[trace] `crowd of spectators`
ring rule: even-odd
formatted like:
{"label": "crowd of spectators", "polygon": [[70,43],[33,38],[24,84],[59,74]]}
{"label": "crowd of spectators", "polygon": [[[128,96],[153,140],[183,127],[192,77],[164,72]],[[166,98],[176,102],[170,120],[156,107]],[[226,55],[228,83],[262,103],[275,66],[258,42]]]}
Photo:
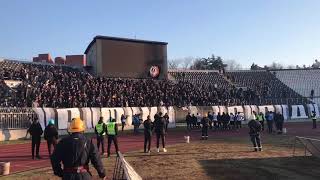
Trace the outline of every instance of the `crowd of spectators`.
{"label": "crowd of spectators", "polygon": [[[0,64],[0,94],[2,98],[0,100],[0,106],[5,107],[54,107],[59,108],[82,107],[142,107],[149,106],[181,106],[196,105],[200,106],[225,105],[258,104],[259,93],[251,89],[237,88],[231,85],[227,87],[223,86],[219,87],[216,83],[210,83],[196,84],[191,82],[181,81],[154,80],[142,79],[120,79],[97,78],[92,76],[83,70],[66,66],[43,64],[23,63],[7,61],[2,61]],[[4,82],[5,79],[22,81],[17,88],[9,88]]]}

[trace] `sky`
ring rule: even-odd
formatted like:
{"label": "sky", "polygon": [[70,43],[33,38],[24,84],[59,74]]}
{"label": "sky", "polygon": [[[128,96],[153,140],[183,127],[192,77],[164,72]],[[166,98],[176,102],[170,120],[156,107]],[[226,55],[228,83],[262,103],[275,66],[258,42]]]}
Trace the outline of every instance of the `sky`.
{"label": "sky", "polygon": [[270,64],[276,62],[288,65],[311,65],[315,59],[320,59],[320,0],[201,0],[197,1],[189,0],[90,0],[29,0],[25,1],[17,0],[0,0],[0,57],[22,59],[30,59],[40,53],[50,53],[53,57],[74,54],[83,54],[87,46],[96,35],[102,35],[168,42],[168,59],[172,60],[187,57],[208,57],[214,54],[228,60],[234,60],[244,67],[248,67],[254,62],[260,65]]}

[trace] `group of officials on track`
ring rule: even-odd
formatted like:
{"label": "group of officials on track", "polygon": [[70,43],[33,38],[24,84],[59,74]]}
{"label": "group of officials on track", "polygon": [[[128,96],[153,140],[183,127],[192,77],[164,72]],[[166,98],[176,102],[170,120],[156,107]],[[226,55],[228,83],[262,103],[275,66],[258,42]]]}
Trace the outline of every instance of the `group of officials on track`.
{"label": "group of officials on track", "polygon": [[[64,179],[91,179],[91,173],[89,169],[89,161],[97,171],[100,178],[105,178],[106,174],[101,160],[101,155],[107,155],[107,157],[110,157],[110,150],[112,142],[114,142],[116,152],[118,156],[119,149],[117,137],[118,133],[118,125],[115,120],[110,118],[109,122],[105,123],[104,124],[103,117],[101,117],[95,127],[95,131],[97,142],[97,146],[93,143],[92,138],[89,138],[84,135],[85,127],[84,122],[79,118],[73,118],[68,129],[69,136],[62,139],[58,142],[58,132],[53,119],[49,120],[48,124],[43,133],[43,131],[38,119],[34,119],[30,127],[27,132],[32,136],[32,159],[40,159],[39,150],[41,140],[41,136],[44,132],[44,139],[47,140],[48,152],[50,156],[52,167],[54,174]],[[262,151],[261,139],[260,134],[264,129],[264,120],[267,121],[269,133],[274,131],[272,129],[274,119],[278,134],[282,134],[283,120],[283,116],[279,113],[267,112],[264,117],[262,113],[253,112],[248,123],[250,139],[253,145],[255,151]],[[169,118],[168,114],[164,115],[160,112],[154,115],[154,121],[151,120],[149,115],[143,123],[144,131],[144,153],[150,153],[151,149],[152,133],[156,132],[156,151],[160,153],[160,138],[162,142],[163,153],[168,151],[165,149],[166,135],[168,130]],[[208,114],[204,114],[200,121],[201,133],[201,139],[206,140],[208,139],[208,129],[219,128],[218,123],[214,123],[216,118],[209,113]],[[316,128],[317,115],[313,110],[311,117],[313,124],[313,128]],[[108,141],[107,154],[105,154],[104,147],[104,143],[106,134],[108,137]],[[189,130],[190,126],[189,121],[192,117],[189,112],[186,118],[187,120],[187,129]],[[122,130],[126,124],[126,121],[123,121],[123,117],[126,118],[123,114],[121,117]],[[235,117],[234,121],[237,122],[236,118],[242,121],[244,117],[240,115]],[[54,149],[53,153],[51,155],[51,149],[52,145]],[[99,151],[101,146],[102,152],[100,156]],[[222,122],[222,130],[225,128]]]}

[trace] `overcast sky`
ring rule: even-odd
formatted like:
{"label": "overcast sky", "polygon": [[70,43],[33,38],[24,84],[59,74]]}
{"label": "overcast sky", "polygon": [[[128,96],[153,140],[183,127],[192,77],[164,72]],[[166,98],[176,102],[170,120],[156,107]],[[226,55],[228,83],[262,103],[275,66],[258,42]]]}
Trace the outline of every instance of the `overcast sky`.
{"label": "overcast sky", "polygon": [[46,1],[42,0],[0,0],[0,57],[30,59],[39,53],[49,52],[54,56],[64,56],[70,54],[82,54],[89,43],[95,35],[101,35],[161,41],[168,42],[168,58],[173,59],[191,56],[196,57],[207,57],[213,53],[225,59],[232,59],[242,64],[243,67],[248,66],[253,62],[263,65],[274,61],[285,64],[311,64],[316,59],[320,59],[320,0],[314,0],[201,0],[197,1],[191,0],[117,0],[111,1],[103,0],[99,1],[65,0]]}

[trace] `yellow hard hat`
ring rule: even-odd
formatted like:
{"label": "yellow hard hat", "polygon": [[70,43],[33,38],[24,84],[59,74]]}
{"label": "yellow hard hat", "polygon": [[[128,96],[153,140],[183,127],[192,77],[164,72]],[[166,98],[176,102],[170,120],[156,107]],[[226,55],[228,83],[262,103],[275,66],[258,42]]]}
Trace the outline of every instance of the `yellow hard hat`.
{"label": "yellow hard hat", "polygon": [[82,132],[86,129],[85,128],[83,121],[79,118],[73,118],[70,124],[68,132],[69,131],[71,133]]}

